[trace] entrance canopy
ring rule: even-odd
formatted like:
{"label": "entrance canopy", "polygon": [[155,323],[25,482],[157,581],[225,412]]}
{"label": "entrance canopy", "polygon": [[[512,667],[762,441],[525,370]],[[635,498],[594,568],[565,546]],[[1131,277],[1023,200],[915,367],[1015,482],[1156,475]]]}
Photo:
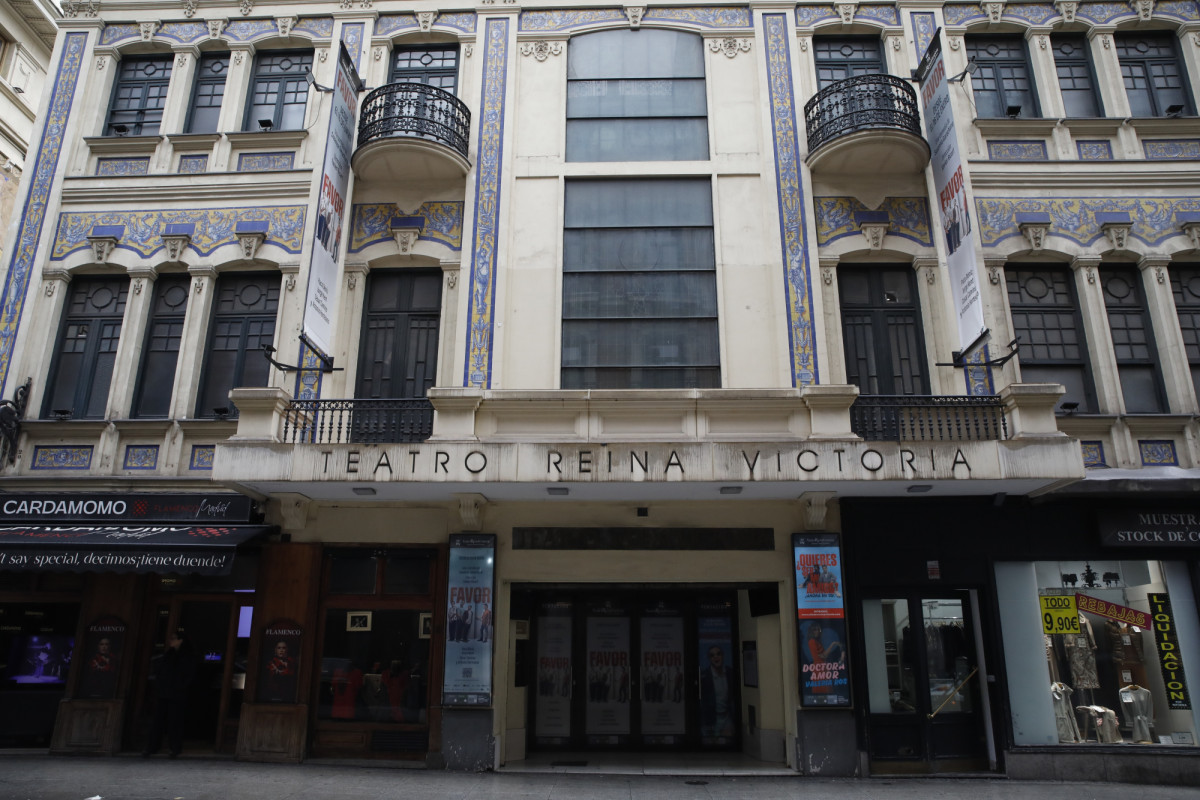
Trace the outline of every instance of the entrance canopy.
{"label": "entrance canopy", "polygon": [[225,575],[231,572],[236,546],[272,530],[270,526],[252,525],[233,526],[169,525],[144,526],[46,525],[0,525],[0,571],[155,573]]}

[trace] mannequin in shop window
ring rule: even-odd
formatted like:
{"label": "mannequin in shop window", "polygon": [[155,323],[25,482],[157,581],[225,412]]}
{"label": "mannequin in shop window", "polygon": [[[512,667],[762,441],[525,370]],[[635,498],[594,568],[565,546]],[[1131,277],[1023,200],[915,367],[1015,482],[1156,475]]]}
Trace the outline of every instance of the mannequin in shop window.
{"label": "mannequin in shop window", "polygon": [[1075,690],[1081,692],[1081,698],[1090,703],[1092,699],[1092,690],[1100,688],[1096,659],[1097,644],[1091,624],[1083,613],[1079,613],[1080,629],[1079,634],[1065,634],[1064,643],[1067,653],[1071,676],[1071,684]]}
{"label": "mannequin in shop window", "polygon": [[1119,693],[1121,713],[1126,725],[1131,728],[1131,736],[1137,743],[1152,743],[1153,711],[1153,700],[1151,692],[1140,685],[1134,684],[1122,688]]}
{"label": "mannequin in shop window", "polygon": [[1147,682],[1144,660],[1144,644],[1141,629],[1108,619],[1105,624],[1105,630],[1112,652],[1113,662],[1117,672],[1118,683],[1123,686],[1133,684],[1143,685]]}

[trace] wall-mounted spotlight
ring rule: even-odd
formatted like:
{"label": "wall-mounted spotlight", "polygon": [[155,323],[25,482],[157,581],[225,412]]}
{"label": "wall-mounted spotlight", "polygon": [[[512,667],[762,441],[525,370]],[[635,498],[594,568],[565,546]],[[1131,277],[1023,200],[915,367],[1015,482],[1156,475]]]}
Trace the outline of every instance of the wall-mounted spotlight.
{"label": "wall-mounted spotlight", "polygon": [[228,419],[230,415],[230,411],[229,407],[213,407],[213,414],[216,419],[223,421]]}
{"label": "wall-mounted spotlight", "polygon": [[125,136],[128,134],[129,130],[127,126],[122,124],[111,125],[111,131],[118,136]]}
{"label": "wall-mounted spotlight", "polygon": [[1181,117],[1184,110],[1184,104],[1172,104],[1166,110],[1166,116],[1172,118],[1177,118]]}
{"label": "wall-mounted spotlight", "polygon": [[957,83],[961,82],[969,75],[974,75],[978,69],[978,65],[973,58],[968,61],[967,67],[960,73],[947,79],[947,83]]}
{"label": "wall-mounted spotlight", "polygon": [[335,90],[333,88],[324,86],[316,82],[315,77],[311,70],[305,72],[305,76],[308,86],[320,92],[331,93]]}
{"label": "wall-mounted spotlight", "polygon": [[1058,409],[1068,416],[1072,415],[1079,407],[1079,402],[1062,402]]}
{"label": "wall-mounted spotlight", "polygon": [[1022,109],[1022,105],[1010,105],[1006,107],[1006,116],[1011,119],[1015,119],[1020,116]]}
{"label": "wall-mounted spotlight", "polygon": [[273,129],[273,120],[269,119],[259,119],[258,123],[260,131],[269,131]]}

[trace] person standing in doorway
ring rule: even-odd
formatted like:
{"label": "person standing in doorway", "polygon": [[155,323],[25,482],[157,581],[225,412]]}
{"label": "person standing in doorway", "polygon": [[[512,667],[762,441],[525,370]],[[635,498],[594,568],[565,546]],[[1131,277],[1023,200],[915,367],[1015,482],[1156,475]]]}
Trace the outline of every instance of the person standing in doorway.
{"label": "person standing in doorway", "polygon": [[148,757],[157,752],[165,735],[167,739],[170,757],[175,758],[181,753],[183,745],[184,721],[189,692],[196,673],[195,656],[182,630],[168,635],[166,650],[158,660],[153,669],[155,705],[153,720],[143,757]]}

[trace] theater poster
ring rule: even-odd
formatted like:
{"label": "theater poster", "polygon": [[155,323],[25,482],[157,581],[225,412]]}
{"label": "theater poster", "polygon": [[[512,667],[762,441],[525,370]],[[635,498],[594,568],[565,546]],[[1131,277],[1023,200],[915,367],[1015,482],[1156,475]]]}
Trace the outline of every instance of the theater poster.
{"label": "theater poster", "polygon": [[590,608],[587,620],[587,670],[588,694],[586,709],[586,731],[592,742],[599,743],[616,743],[617,738],[631,733],[630,722],[631,663],[630,654],[630,619],[625,609],[609,608]]}
{"label": "theater poster", "polygon": [[805,707],[848,707],[851,703],[847,662],[845,609],[843,593],[843,575],[840,543],[837,533],[795,534],[793,538],[799,652],[801,704]]}
{"label": "theater poster", "polygon": [[640,627],[641,730],[644,735],[658,737],[656,743],[669,744],[676,741],[670,737],[683,735],[686,731],[685,704],[684,621],[678,609],[660,604],[643,610]]}
{"label": "theater poster", "polygon": [[569,603],[552,603],[541,606],[537,623],[537,694],[535,704],[535,732],[540,742],[557,745],[558,740],[571,735],[572,675],[571,644],[572,640],[572,609]]}
{"label": "theater poster", "polygon": [[493,534],[453,534],[450,538],[449,574],[447,595],[445,661],[443,689],[443,705],[489,706],[492,698],[492,639],[490,633],[494,602],[494,565],[496,538]]}

